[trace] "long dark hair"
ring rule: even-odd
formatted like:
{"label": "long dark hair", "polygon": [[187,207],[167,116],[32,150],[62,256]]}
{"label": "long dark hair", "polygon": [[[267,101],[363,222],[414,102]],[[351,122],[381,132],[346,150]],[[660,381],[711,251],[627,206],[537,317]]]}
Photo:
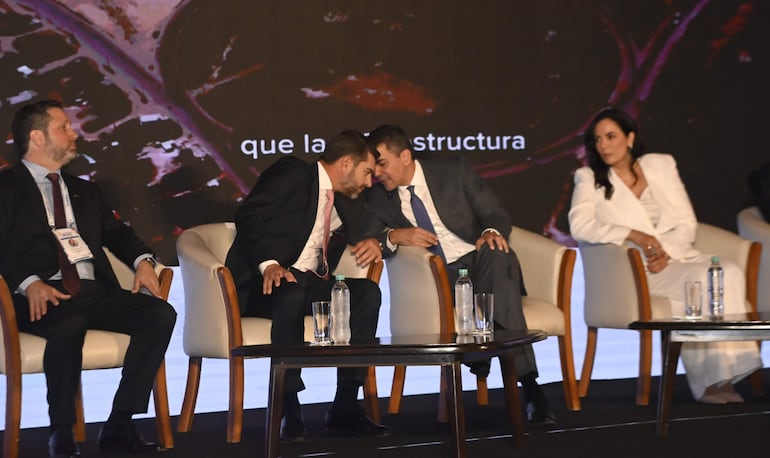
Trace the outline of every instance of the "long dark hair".
{"label": "long dark hair", "polygon": [[595,188],[605,187],[605,199],[609,200],[613,194],[614,190],[608,176],[610,167],[603,161],[596,148],[595,128],[598,123],[605,119],[610,119],[616,123],[626,136],[633,132],[635,136],[634,144],[630,151],[632,157],[631,170],[635,178],[638,178],[633,167],[640,156],[644,154],[644,146],[640,139],[637,123],[631,116],[619,108],[609,107],[601,110],[594,118],[586,130],[584,136],[584,143],[589,166],[593,170],[595,179]]}

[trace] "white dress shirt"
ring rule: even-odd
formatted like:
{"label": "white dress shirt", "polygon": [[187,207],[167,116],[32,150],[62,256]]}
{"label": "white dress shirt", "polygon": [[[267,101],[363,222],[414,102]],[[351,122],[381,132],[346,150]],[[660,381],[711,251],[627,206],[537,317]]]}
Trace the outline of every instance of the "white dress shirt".
{"label": "white dress shirt", "polygon": [[[330,177],[320,162],[317,162],[319,182],[318,202],[314,224],[311,230],[310,235],[297,260],[291,266],[298,270],[303,272],[312,271],[318,271],[321,266],[319,266],[324,239],[324,210],[327,202],[326,191],[333,189]],[[330,234],[342,226],[342,221],[334,206],[332,208],[330,226]],[[265,268],[272,264],[278,264],[278,260],[268,260],[259,264],[260,272],[264,274]]]}

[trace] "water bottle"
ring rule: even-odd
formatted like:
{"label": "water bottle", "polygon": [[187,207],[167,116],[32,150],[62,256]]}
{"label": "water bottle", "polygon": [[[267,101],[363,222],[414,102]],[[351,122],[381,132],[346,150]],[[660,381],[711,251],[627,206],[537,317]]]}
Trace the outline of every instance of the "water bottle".
{"label": "water bottle", "polygon": [[350,324],[350,291],[345,281],[345,275],[335,275],[336,281],[331,292],[331,339],[334,344],[346,344],[350,342],[351,335]]}
{"label": "water bottle", "polygon": [[459,269],[459,276],[455,284],[455,328],[458,335],[470,334],[474,331],[473,312],[473,286],[471,280],[468,275],[468,269]]}
{"label": "water bottle", "polygon": [[717,319],[722,318],[724,314],[724,300],[723,296],[724,292],[724,275],[717,256],[713,256],[711,259],[711,264],[708,269],[708,296],[711,316]]}

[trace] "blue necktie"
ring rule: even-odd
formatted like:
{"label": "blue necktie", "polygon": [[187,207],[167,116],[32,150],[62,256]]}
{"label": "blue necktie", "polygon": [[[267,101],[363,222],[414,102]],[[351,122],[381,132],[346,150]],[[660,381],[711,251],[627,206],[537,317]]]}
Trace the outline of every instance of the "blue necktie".
{"label": "blue necktie", "polygon": [[[407,187],[411,196],[410,201],[418,227],[422,228],[434,234],[437,234],[428,214],[427,210],[423,202],[414,192],[414,184]],[[440,256],[446,263],[446,258],[439,242],[437,244],[428,248],[433,254]]]}

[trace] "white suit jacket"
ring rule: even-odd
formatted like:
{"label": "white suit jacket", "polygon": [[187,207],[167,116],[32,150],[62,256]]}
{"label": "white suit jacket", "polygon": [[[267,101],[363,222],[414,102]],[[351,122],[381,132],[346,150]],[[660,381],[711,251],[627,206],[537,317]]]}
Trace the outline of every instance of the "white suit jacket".
{"label": "white suit jacket", "polygon": [[610,200],[604,198],[605,188],[596,188],[593,171],[588,167],[582,167],[576,171],[574,177],[575,183],[569,215],[570,229],[572,237],[579,242],[623,244],[629,232],[633,229],[656,237],[670,257],[675,260],[683,260],[700,254],[693,246],[696,233],[697,220],[687,193],[679,176],[675,160],[671,155],[650,153],[640,157],[639,162],[650,189],[660,207],[661,215],[658,225],[654,226],[640,201],[626,185],[610,169],[609,179],[615,190]]}

